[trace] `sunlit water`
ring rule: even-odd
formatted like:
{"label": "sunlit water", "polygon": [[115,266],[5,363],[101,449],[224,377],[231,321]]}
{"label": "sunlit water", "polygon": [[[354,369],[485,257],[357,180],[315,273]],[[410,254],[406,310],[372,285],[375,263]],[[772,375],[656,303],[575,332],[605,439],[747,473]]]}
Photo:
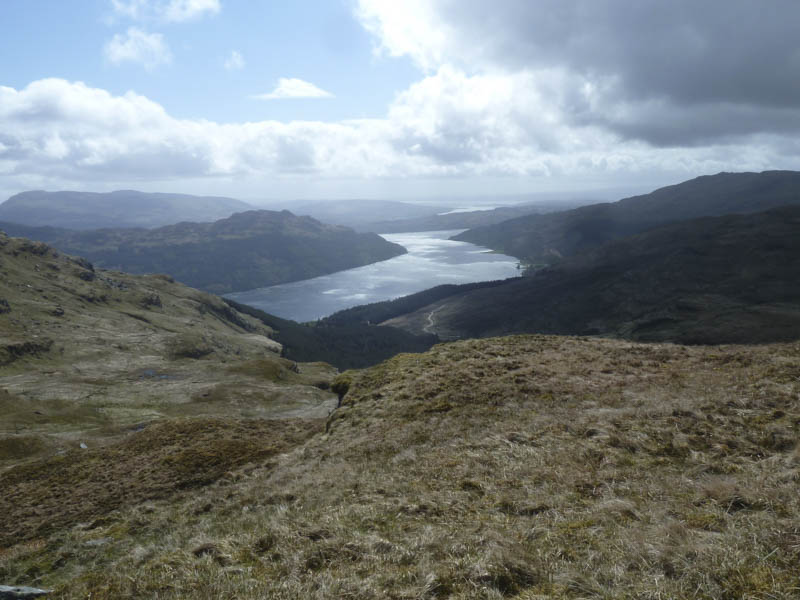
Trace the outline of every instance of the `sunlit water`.
{"label": "sunlit water", "polygon": [[517,259],[506,255],[491,253],[486,249],[469,243],[453,241],[446,239],[462,230],[390,234],[381,234],[386,240],[405,246],[409,253],[388,260],[311,279],[230,294],[226,297],[278,316],[299,321],[312,321],[349,307],[396,298],[446,283],[457,284],[502,279],[518,276]]}

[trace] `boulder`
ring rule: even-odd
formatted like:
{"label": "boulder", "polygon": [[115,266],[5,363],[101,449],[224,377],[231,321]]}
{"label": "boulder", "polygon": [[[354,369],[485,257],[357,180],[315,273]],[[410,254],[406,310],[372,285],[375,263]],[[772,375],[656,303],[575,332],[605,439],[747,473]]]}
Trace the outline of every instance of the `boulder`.
{"label": "boulder", "polygon": [[53,591],[36,588],[21,586],[12,586],[0,585],[0,600],[35,598],[51,593]]}

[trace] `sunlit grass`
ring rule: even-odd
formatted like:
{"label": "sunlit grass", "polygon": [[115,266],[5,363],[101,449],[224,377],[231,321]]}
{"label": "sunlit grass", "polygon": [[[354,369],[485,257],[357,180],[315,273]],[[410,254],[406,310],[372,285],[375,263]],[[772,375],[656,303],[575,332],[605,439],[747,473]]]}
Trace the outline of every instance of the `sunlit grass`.
{"label": "sunlit grass", "polygon": [[[272,436],[243,438],[256,453],[281,443],[283,450],[240,464],[234,461],[216,471],[210,455],[226,456],[208,439],[186,449],[200,458],[163,471],[174,477],[209,478],[198,486],[149,499],[143,497],[69,520],[42,533],[20,531],[0,554],[0,580],[56,587],[54,597],[341,598],[796,598],[800,592],[797,565],[800,558],[800,452],[797,447],[800,346],[790,344],[753,347],[686,347],[540,336],[451,343],[424,355],[403,355],[367,371],[345,373],[335,388],[346,392],[342,407],[307,441]],[[154,441],[145,448],[126,447],[137,468],[109,473],[107,485],[121,485],[140,468],[156,476],[171,454]],[[55,480],[40,476],[30,488],[44,497]],[[79,481],[60,481],[75,493],[85,493]],[[239,425],[220,423],[223,431],[236,431]],[[118,449],[93,460],[112,460]]]}

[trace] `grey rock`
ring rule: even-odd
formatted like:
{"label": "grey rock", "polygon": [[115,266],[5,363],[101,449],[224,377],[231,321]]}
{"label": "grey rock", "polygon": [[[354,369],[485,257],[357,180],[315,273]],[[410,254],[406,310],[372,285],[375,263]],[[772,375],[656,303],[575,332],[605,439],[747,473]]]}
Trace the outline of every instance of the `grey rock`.
{"label": "grey rock", "polygon": [[21,586],[10,586],[0,585],[0,600],[34,598],[46,595],[53,591],[36,588]]}
{"label": "grey rock", "polygon": [[110,537],[103,537],[95,539],[84,542],[86,546],[101,546],[106,544],[114,539]]}

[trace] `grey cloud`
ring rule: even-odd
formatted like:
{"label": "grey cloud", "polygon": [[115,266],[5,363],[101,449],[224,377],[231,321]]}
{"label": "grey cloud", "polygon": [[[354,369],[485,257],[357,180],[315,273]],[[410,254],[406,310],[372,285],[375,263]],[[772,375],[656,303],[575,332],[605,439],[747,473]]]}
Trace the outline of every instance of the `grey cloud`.
{"label": "grey cloud", "polygon": [[314,149],[311,143],[303,139],[294,139],[283,136],[278,139],[276,143],[276,149],[277,153],[276,166],[280,171],[289,173],[296,172],[310,172],[315,170],[315,164]]}
{"label": "grey cloud", "polygon": [[601,114],[585,115],[584,121],[588,124],[601,124],[627,139],[643,139],[655,146],[663,147],[676,146],[699,146],[720,143],[732,143],[743,137],[764,133],[784,134],[800,130],[800,111],[786,108],[763,108],[758,106],[727,103],[714,103],[689,106],[665,102],[643,102],[631,105],[615,114]]}
{"label": "grey cloud", "polygon": [[[447,55],[464,66],[514,70],[525,69],[562,68],[596,87],[590,106],[577,101],[564,108],[575,121],[600,123],[625,136],[634,136],[656,144],[676,144],[769,131],[800,131],[800,32],[800,3],[796,0],[571,0],[500,0],[489,4],[483,0],[443,0],[436,5],[439,18],[449,25],[453,39]],[[647,109],[647,102],[662,105],[662,115],[652,115]],[[662,121],[654,125],[648,120],[655,117]]]}

